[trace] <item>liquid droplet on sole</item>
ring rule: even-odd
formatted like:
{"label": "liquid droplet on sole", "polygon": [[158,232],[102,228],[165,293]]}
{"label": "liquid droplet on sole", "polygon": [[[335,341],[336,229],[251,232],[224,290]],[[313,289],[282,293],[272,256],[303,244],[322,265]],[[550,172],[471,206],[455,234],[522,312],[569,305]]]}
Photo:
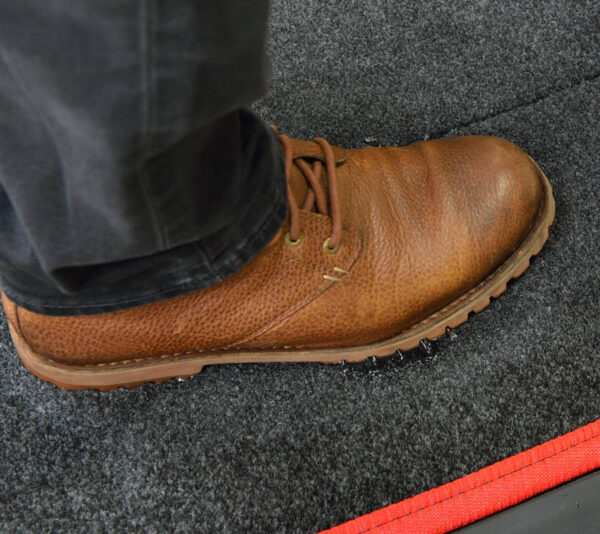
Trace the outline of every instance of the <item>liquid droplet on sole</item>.
{"label": "liquid droplet on sole", "polygon": [[420,346],[423,351],[428,355],[426,356],[432,356],[433,354],[433,347],[431,341],[427,339],[422,339],[420,342]]}
{"label": "liquid droplet on sole", "polygon": [[377,368],[379,364],[378,359],[374,356],[370,356],[365,359],[365,367],[372,370]]}
{"label": "liquid droplet on sole", "polygon": [[446,327],[446,334],[450,340],[451,341],[453,342],[457,340],[458,339],[458,335],[449,327]]}

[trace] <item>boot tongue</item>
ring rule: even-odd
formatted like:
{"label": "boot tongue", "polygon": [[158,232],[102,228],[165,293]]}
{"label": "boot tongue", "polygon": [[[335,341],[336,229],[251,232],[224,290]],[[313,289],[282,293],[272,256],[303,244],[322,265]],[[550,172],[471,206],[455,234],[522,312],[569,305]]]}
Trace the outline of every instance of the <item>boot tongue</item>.
{"label": "boot tongue", "polygon": [[[325,167],[325,159],[321,148],[317,142],[290,138],[294,158],[303,158],[311,165],[313,160],[320,160]],[[299,207],[302,207],[306,198],[309,186],[307,180],[302,172],[297,165],[293,164],[288,178],[292,193],[297,202]],[[336,163],[342,163],[346,158],[346,150],[336,147],[332,147]],[[321,184],[323,185],[321,174]]]}
{"label": "boot tongue", "polygon": [[[293,195],[300,209],[303,206],[308,192],[308,183],[302,172],[295,164],[292,164],[289,177],[288,175],[287,180],[290,187],[292,195]],[[267,246],[271,246],[279,240],[285,231],[287,231],[287,226],[285,223],[275,235]]]}
{"label": "boot tongue", "polygon": [[308,192],[308,184],[307,180],[302,172],[296,164],[292,164],[290,174],[288,178],[288,182],[290,186],[291,191],[294,196],[299,207],[302,208]]}

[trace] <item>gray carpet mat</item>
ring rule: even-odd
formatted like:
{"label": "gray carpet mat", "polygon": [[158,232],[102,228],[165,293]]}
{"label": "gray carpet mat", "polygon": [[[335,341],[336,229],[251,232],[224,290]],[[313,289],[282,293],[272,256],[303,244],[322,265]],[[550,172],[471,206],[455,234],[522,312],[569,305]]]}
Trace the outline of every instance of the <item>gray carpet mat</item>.
{"label": "gray carpet mat", "polygon": [[502,136],[519,144],[537,160],[554,186],[558,215],[546,246],[522,278],[509,284],[507,293],[448,337],[433,342],[431,355],[420,349],[375,365],[337,366],[290,364],[215,366],[190,380],[105,393],[64,391],[33,378],[18,362],[2,315],[0,326],[0,532],[314,532],[446,482],[580,426],[600,417],[600,264],[600,7],[597,1],[393,1],[349,2],[278,0],[273,4],[269,48],[273,61],[273,85],[255,109],[287,134],[307,137],[322,135],[338,145],[359,146],[365,143],[402,144],[425,138],[476,133]]}

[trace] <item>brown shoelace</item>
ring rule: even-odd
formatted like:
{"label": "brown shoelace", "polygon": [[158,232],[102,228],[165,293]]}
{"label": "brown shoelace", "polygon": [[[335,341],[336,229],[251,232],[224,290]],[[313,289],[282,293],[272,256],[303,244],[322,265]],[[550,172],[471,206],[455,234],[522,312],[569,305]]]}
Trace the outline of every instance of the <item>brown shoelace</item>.
{"label": "brown shoelace", "polygon": [[289,233],[286,237],[290,245],[298,245],[302,239],[302,232],[300,226],[300,209],[291,189],[289,182],[291,174],[292,165],[296,165],[308,182],[309,187],[305,201],[301,209],[311,211],[316,207],[317,213],[332,217],[332,229],[331,234],[324,243],[325,252],[336,253],[341,243],[342,229],[342,219],[337,186],[336,169],[336,163],[333,150],[328,142],[322,138],[314,138],[315,142],[319,144],[323,150],[330,202],[328,207],[326,194],[320,180],[323,165],[320,160],[315,160],[312,165],[300,158],[294,159],[290,138],[284,135],[279,135],[279,139],[284,151],[285,170],[288,181],[287,190],[290,219]]}

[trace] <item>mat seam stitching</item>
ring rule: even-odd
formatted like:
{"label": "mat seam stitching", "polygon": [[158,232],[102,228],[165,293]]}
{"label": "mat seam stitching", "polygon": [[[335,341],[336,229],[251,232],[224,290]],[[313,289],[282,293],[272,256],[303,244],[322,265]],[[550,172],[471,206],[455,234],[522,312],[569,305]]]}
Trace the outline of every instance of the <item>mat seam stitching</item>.
{"label": "mat seam stitching", "polygon": [[587,439],[571,445],[539,460],[532,462],[512,471],[473,487],[455,494],[413,511],[391,519],[385,522],[361,531],[357,534],[363,534],[370,532],[383,526],[417,513],[426,509],[431,508],[444,502],[448,501],[477,489],[485,486],[511,475],[529,468],[537,464],[544,462],[553,457],[561,454],[575,447],[596,439],[600,436],[600,432]]}

